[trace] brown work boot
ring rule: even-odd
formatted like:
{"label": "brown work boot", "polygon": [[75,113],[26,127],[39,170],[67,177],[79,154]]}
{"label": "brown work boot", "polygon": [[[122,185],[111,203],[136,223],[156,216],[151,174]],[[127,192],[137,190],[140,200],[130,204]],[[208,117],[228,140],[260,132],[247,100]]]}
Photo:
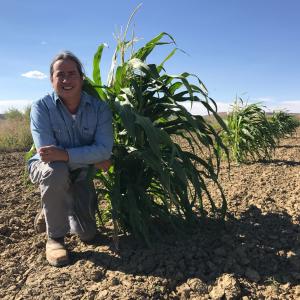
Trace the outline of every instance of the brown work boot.
{"label": "brown work boot", "polygon": [[46,232],[46,226],[45,219],[43,211],[43,209],[40,209],[35,218],[34,223],[34,228],[36,232],[37,233],[41,233]]}
{"label": "brown work boot", "polygon": [[67,251],[64,244],[64,239],[63,237],[61,238],[48,238],[46,245],[46,258],[49,264],[56,267],[64,266],[68,264],[69,264],[69,259]]}

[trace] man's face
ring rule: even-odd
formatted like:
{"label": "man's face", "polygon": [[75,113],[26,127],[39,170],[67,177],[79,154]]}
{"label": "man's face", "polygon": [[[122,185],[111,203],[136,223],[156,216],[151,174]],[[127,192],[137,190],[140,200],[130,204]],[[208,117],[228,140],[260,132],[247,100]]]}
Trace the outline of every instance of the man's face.
{"label": "man's face", "polygon": [[69,59],[64,60],[59,60],[54,63],[53,68],[53,74],[51,80],[53,88],[59,97],[63,100],[67,100],[72,101],[72,99],[76,100],[80,97],[83,83],[83,78],[78,71],[76,63]]}

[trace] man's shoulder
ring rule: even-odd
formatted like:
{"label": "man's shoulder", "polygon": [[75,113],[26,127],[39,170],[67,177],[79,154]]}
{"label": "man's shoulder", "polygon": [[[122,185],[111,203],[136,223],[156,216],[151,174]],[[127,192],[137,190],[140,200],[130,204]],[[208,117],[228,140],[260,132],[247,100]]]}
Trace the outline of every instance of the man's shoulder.
{"label": "man's shoulder", "polygon": [[33,101],[33,104],[31,105],[40,106],[48,106],[53,103],[55,102],[54,96],[53,92],[52,94],[47,93],[49,94],[47,94],[41,98],[40,98],[37,100]]}
{"label": "man's shoulder", "polygon": [[83,94],[86,102],[92,105],[92,106],[101,108],[102,107],[106,107],[107,105],[108,104],[104,101],[89,94],[84,91],[83,90]]}

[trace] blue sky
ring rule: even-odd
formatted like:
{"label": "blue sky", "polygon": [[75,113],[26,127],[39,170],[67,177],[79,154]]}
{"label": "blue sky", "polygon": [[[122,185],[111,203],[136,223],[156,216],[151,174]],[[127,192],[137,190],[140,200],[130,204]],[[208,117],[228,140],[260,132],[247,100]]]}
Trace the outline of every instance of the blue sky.
{"label": "blue sky", "polygon": [[[160,32],[167,32],[175,38],[178,47],[184,50],[187,54],[179,52],[166,64],[167,73],[176,74],[186,72],[197,74],[206,85],[210,96],[216,100],[220,111],[227,111],[237,95],[250,102],[262,101],[268,110],[277,109],[287,109],[293,112],[300,112],[300,1],[296,0],[191,0],[187,1],[155,0],[145,0],[134,19],[134,32],[141,39],[137,46],[142,45]],[[107,43],[110,47],[105,49],[102,64],[102,77],[106,80],[108,68],[115,45],[113,33],[125,26],[132,11],[141,1],[112,0],[108,1],[74,1],[1,0],[0,8],[0,113],[11,107],[20,108],[52,91],[48,73],[51,60],[55,54],[62,50],[72,50],[83,62],[87,75],[91,75],[93,55],[100,43]],[[148,60],[158,64],[171,49],[158,48]],[[194,106],[194,112],[200,112],[201,108]]]}

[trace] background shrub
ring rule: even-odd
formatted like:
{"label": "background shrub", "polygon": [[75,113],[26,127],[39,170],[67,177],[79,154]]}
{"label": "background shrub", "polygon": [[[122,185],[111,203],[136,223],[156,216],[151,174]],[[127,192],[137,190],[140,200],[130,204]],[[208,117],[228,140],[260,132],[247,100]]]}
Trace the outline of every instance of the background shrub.
{"label": "background shrub", "polygon": [[27,151],[31,146],[33,142],[30,131],[30,123],[29,119],[30,111],[30,107],[26,107],[25,112],[18,111],[20,110],[14,108],[9,110],[5,112],[3,117],[0,121],[0,151],[4,152],[5,151]]}

